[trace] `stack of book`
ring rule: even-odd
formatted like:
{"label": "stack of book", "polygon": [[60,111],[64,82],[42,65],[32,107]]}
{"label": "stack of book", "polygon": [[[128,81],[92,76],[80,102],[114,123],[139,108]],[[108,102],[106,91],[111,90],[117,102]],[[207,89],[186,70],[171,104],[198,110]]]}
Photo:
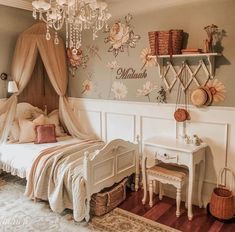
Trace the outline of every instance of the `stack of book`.
{"label": "stack of book", "polygon": [[182,49],[181,52],[183,54],[198,54],[203,53],[202,49],[196,48],[189,48],[185,49]]}

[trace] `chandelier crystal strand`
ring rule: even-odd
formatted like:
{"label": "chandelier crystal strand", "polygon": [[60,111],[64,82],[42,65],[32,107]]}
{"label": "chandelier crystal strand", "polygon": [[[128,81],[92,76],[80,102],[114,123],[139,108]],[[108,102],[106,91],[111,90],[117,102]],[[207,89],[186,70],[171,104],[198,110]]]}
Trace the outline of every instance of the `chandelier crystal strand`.
{"label": "chandelier crystal strand", "polygon": [[46,23],[47,27],[46,35],[46,39],[50,41],[51,37],[49,28],[53,28],[56,32],[54,36],[54,43],[57,44],[59,43],[58,35],[58,31],[62,29],[65,23],[66,37],[66,47],[71,49],[75,55],[82,44],[82,31],[92,29],[93,39],[97,38],[97,32],[104,28],[105,32],[109,29],[108,25],[108,21],[112,15],[108,12],[107,5],[104,1],[100,0],[52,0],[48,1],[44,0],[36,0],[32,2],[33,8],[33,18],[41,20]]}

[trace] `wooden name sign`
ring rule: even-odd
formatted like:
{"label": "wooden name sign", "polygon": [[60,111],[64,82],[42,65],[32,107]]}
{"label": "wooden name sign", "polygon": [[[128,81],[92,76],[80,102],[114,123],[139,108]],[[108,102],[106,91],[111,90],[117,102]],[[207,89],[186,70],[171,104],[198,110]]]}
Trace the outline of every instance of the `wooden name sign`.
{"label": "wooden name sign", "polygon": [[141,73],[137,73],[133,68],[120,68],[117,70],[117,74],[116,79],[143,79],[147,77],[147,73],[146,69],[142,72]]}

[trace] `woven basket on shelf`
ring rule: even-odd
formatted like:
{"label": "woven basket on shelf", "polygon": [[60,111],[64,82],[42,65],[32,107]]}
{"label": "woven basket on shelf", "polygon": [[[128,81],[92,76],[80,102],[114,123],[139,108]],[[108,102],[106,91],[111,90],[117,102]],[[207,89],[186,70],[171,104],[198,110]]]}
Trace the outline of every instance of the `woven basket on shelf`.
{"label": "woven basket on shelf", "polygon": [[126,187],[127,179],[124,179],[119,183],[109,188],[104,189],[102,192],[98,193],[92,195],[90,204],[91,208],[91,213],[92,215],[101,216],[109,212],[119,205],[122,202],[126,199]]}
{"label": "woven basket on shelf", "polygon": [[163,31],[153,31],[148,33],[149,37],[149,42],[151,51],[151,55],[166,55],[179,54],[181,53],[183,38],[183,30],[173,29],[175,30]]}
{"label": "woven basket on shelf", "polygon": [[218,176],[217,182],[217,186],[213,191],[213,192],[211,196],[210,207],[210,213],[215,217],[222,220],[227,220],[232,218],[234,214],[234,202],[232,190],[234,185],[232,184],[230,185],[230,189],[226,188],[225,185],[221,185],[222,183],[223,174],[226,171],[230,172],[232,177],[232,183],[234,183],[234,174],[232,170],[226,167],[222,169],[221,169]]}

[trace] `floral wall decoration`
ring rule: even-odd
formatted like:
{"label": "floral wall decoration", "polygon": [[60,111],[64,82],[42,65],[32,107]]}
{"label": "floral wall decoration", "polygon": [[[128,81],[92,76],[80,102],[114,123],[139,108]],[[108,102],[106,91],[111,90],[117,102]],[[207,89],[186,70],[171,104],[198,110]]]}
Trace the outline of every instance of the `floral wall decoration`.
{"label": "floral wall decoration", "polygon": [[150,54],[151,56],[151,52],[150,48],[144,48],[141,52],[140,58],[141,58],[143,65],[141,69],[141,70],[148,67],[152,67],[156,66],[156,57],[151,57]]}
{"label": "floral wall decoration", "polygon": [[[208,17],[203,21],[196,11],[185,6],[184,14],[178,14],[176,22],[172,22],[172,9],[160,10],[159,12],[151,11],[140,14],[127,15],[120,12],[114,16],[121,15],[119,18],[115,18],[110,24],[108,30],[101,33],[94,42],[89,34],[85,32],[82,48],[83,55],[87,55],[89,59],[86,63],[87,67],[81,65],[76,69],[75,78],[70,74],[68,95],[72,97],[97,99],[106,100],[113,100],[145,102],[150,102],[154,104],[162,104],[166,103],[175,104],[177,96],[177,85],[175,84],[170,93],[167,89],[164,79],[160,77],[157,61],[155,57],[150,55],[149,41],[148,32],[155,30],[167,30],[173,26],[184,29],[188,34],[185,41],[185,48],[203,48],[206,33],[202,30]],[[206,86],[211,92],[210,98],[213,99],[212,105],[217,106],[234,106],[235,98],[235,91],[233,91],[233,83],[235,80],[230,76],[235,71],[233,64],[234,53],[231,48],[235,42],[232,39],[235,32],[232,22],[224,17],[224,21],[214,22],[215,24],[220,23],[221,27],[226,27],[226,33],[219,28],[215,28],[216,34],[213,31],[213,52],[223,51],[223,56],[219,56],[215,58],[215,79],[210,79]],[[165,77],[169,84],[174,83],[175,73],[180,71],[183,59],[174,59],[175,72],[171,68]],[[204,78],[207,74],[206,69],[201,68],[196,75],[198,82],[204,87],[205,83]],[[193,73],[198,67],[198,61],[202,58],[196,57],[186,59],[190,65]],[[188,89],[189,97],[189,105],[194,104],[191,100],[191,93],[198,88],[198,84],[194,80]],[[191,21],[193,27],[189,27],[185,20],[185,15],[193,15],[197,20]],[[218,7],[214,5],[215,11],[210,11],[210,16],[212,20],[216,17]],[[75,59],[71,59],[72,63],[75,67],[78,62],[75,55]],[[188,68],[187,75],[183,72],[181,78],[186,75],[186,79],[190,81]],[[219,43],[226,35],[226,45]],[[197,12],[201,10],[201,3],[197,4]],[[209,71],[208,62],[205,57],[205,65]],[[167,59],[164,62],[164,72],[167,65]],[[211,32],[208,32],[208,38],[209,40]],[[220,45],[221,49],[216,48]]]}
{"label": "floral wall decoration", "polygon": [[90,95],[93,90],[93,84],[91,80],[86,79],[82,84],[82,94]]}
{"label": "floral wall decoration", "polygon": [[167,93],[163,86],[161,86],[159,91],[156,93],[158,94],[156,98],[156,101],[159,103],[167,103]]}
{"label": "floral wall decoration", "polygon": [[115,22],[107,33],[109,33],[108,37],[105,38],[104,42],[107,43],[111,44],[111,45],[108,50],[108,52],[113,52],[114,56],[117,57],[120,52],[124,52],[125,51],[129,52],[129,48],[134,48],[136,47],[136,43],[141,39],[140,35],[136,35],[134,32],[134,28],[131,24],[133,17],[130,13],[125,18],[125,22],[123,23],[120,21]]}
{"label": "floral wall decoration", "polygon": [[120,66],[116,60],[113,60],[115,61],[108,62],[106,66],[108,69],[109,67],[111,71],[112,71],[116,69],[120,68]]}
{"label": "floral wall decoration", "polygon": [[[160,86],[160,89],[158,90],[157,84],[150,82],[152,81],[148,81],[143,85],[142,89],[137,89],[137,97],[141,97],[143,96],[147,97],[148,101],[151,102],[163,103],[167,103],[167,93],[163,86]],[[154,92],[158,92],[157,93],[155,100],[151,99],[150,95]]]}
{"label": "floral wall decoration", "polygon": [[213,97],[213,101],[216,102],[221,102],[225,100],[225,95],[226,91],[225,87],[223,83],[217,79],[213,79],[215,80],[210,80],[207,84],[207,86],[209,89]]}
{"label": "floral wall decoration", "polygon": [[157,85],[156,85],[149,81],[148,81],[143,85],[142,89],[137,89],[137,96],[140,97],[138,96],[143,96],[147,97],[149,102],[151,101],[150,96],[151,93],[157,89]]}
{"label": "floral wall decoration", "polygon": [[74,53],[69,47],[67,50],[67,55],[69,63],[69,68],[73,76],[75,75],[75,71],[80,67],[85,68],[87,67],[87,63],[89,59],[88,55],[84,55],[81,49],[76,50],[76,53]]}
{"label": "floral wall decoration", "polygon": [[111,91],[114,95],[114,99],[116,100],[120,100],[126,98],[127,94],[128,94],[128,90],[126,86],[123,82],[118,81],[114,81],[116,82],[113,82],[112,86]]}
{"label": "floral wall decoration", "polygon": [[90,57],[95,57],[98,58],[102,63],[102,59],[100,55],[99,54],[99,47],[98,46],[93,44],[94,45],[86,46],[87,53],[88,53]]}
{"label": "floral wall decoration", "polygon": [[114,70],[119,69],[117,68],[121,68],[120,67],[119,63],[115,60],[112,61],[107,63],[106,67],[109,69],[110,69],[110,73],[109,84],[109,91],[107,97],[107,99],[109,99],[111,95],[112,90],[113,78],[114,80],[113,74]]}

